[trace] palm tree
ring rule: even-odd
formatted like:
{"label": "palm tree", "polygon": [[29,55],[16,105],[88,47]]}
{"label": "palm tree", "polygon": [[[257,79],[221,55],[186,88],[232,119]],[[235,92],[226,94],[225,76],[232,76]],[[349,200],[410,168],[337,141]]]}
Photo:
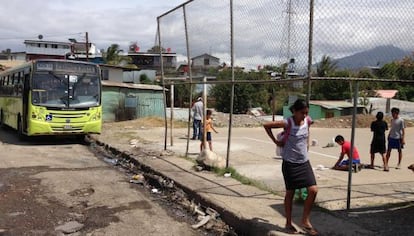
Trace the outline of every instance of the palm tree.
{"label": "palm tree", "polygon": [[322,61],[317,64],[317,76],[320,77],[324,77],[334,74],[332,73],[337,69],[336,62],[333,62],[331,58],[328,56],[324,55],[321,60]]}
{"label": "palm tree", "polygon": [[130,67],[135,67],[136,69],[136,66],[132,64],[132,59],[128,56],[120,55],[120,54],[122,51],[119,46],[118,44],[113,44],[107,48],[106,52],[103,53],[103,58],[105,63],[109,65],[114,65]]}

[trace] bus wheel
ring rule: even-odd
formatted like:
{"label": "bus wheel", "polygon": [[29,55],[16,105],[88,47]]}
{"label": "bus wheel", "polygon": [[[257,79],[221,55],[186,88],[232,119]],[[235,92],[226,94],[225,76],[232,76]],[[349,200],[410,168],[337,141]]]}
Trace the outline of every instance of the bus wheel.
{"label": "bus wheel", "polygon": [[17,122],[17,128],[18,136],[20,140],[25,140],[25,136],[23,132],[23,125],[22,120],[19,114]]}

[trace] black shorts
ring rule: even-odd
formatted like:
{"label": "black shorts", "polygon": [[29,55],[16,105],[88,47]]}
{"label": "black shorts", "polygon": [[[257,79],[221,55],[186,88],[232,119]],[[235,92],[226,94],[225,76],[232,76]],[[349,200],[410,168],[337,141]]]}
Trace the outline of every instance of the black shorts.
{"label": "black shorts", "polygon": [[212,141],[212,139],[211,132],[207,132],[206,135],[206,140],[208,141]]}
{"label": "black shorts", "polygon": [[311,166],[309,161],[308,161],[304,163],[293,163],[285,161],[283,161],[282,166],[282,170],[284,178],[286,190],[293,190],[308,187],[315,185],[316,185],[316,180]]}
{"label": "black shorts", "polygon": [[383,143],[373,142],[372,144],[371,142],[370,153],[373,154],[377,153],[384,154],[386,151],[386,147],[385,142]]}
{"label": "black shorts", "polygon": [[[212,141],[212,137],[211,132],[207,132],[206,135],[206,141]],[[203,139],[199,140],[202,141],[202,140]],[[202,134],[201,136],[203,136]]]}

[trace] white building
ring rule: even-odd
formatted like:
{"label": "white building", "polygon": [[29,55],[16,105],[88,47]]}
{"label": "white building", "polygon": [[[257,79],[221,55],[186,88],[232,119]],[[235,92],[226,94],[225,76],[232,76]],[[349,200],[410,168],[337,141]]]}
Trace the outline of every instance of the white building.
{"label": "white building", "polygon": [[24,42],[26,49],[26,60],[31,60],[44,58],[53,59],[64,59],[70,56],[79,60],[86,60],[86,50],[88,47],[88,60],[94,60],[97,58],[101,58],[101,55],[96,52],[96,47],[93,43],[79,42],[60,42],[54,41],[32,40],[25,40]]}

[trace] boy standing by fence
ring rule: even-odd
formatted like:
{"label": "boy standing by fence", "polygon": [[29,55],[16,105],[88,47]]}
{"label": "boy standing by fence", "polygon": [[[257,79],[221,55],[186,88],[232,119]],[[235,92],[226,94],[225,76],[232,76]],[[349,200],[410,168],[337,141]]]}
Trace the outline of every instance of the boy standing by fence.
{"label": "boy standing by fence", "polygon": [[[212,152],[212,140],[211,131],[213,131],[216,133],[218,133],[215,129],[213,125],[211,115],[212,117],[212,110],[207,110],[206,113],[206,122],[205,126],[206,136],[206,141],[207,141],[209,145],[209,148]],[[200,150],[201,152],[204,148],[204,141],[202,137],[201,139]]]}
{"label": "boy standing by fence", "polygon": [[389,163],[389,159],[391,154],[391,150],[393,149],[397,149],[398,151],[398,163],[396,169],[400,169],[400,167],[402,159],[402,152],[403,146],[405,143],[405,138],[404,140],[405,132],[405,124],[403,119],[399,117],[399,112],[400,112],[399,108],[393,107],[391,110],[392,117],[391,124],[391,128],[388,135],[388,146],[386,155],[387,163]]}

